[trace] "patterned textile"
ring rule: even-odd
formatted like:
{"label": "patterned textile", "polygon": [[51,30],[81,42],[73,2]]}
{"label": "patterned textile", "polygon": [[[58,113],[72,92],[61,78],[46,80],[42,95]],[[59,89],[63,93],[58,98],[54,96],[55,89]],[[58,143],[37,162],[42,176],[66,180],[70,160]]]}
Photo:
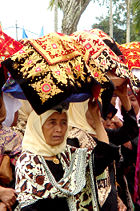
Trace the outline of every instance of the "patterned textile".
{"label": "patterned textile", "polygon": [[66,197],[69,207],[70,211],[83,210],[88,211],[90,206],[93,206],[92,210],[98,210],[94,181],[92,169],[92,161],[91,150],[87,152],[87,149],[78,149],[68,146],[67,145],[66,151],[57,155],[59,159],[65,172],[63,177],[60,181],[56,182],[56,181],[43,157],[35,155],[29,152],[23,152],[19,158],[17,162],[16,173],[16,191],[18,195],[19,207],[24,207],[33,203],[40,199],[60,197]]}
{"label": "patterned textile", "polygon": [[21,152],[21,151],[22,136],[19,134],[18,134],[11,129],[10,127],[2,126],[2,128],[0,128],[0,153],[1,155],[6,153],[11,157],[11,161],[15,166],[16,161],[18,157]]}
{"label": "patterned textile", "polygon": [[50,33],[45,36],[35,40],[32,39],[24,42],[24,47],[19,51],[4,62],[3,63],[3,68],[6,67],[10,72],[12,76],[20,85],[27,99],[30,103],[35,111],[40,114],[60,103],[65,100],[73,94],[83,93],[87,93],[91,94],[91,89],[93,85],[98,83],[102,88],[99,93],[101,95],[104,90],[111,83],[107,75],[107,71],[113,70],[119,77],[131,79],[131,86],[133,87],[132,81],[137,83],[135,78],[132,73],[130,74],[127,67],[120,59],[96,34],[92,32],[77,32],[70,36],[57,33]]}
{"label": "patterned textile", "polygon": [[109,46],[114,53],[118,56],[119,56],[119,58],[123,61],[124,61],[123,58],[122,52],[120,51],[117,45],[117,43],[112,39],[114,38],[112,38],[107,34],[103,31],[99,29],[95,28],[93,29],[91,29],[90,32],[95,34],[100,37],[101,40],[104,41],[105,44]]}
{"label": "patterned textile", "polygon": [[[109,171],[108,166],[104,171],[103,173],[96,177],[96,182],[98,194],[98,200],[101,207],[102,207],[106,200],[111,189],[110,182]],[[68,137],[71,138],[77,138],[79,141],[80,148],[83,148],[94,149],[96,146],[97,145],[93,138],[87,133],[81,130],[82,129],[75,128],[71,128],[73,129],[69,130]]]}
{"label": "patterned textile", "polygon": [[[121,58],[116,55],[111,49],[108,45],[106,45],[104,41],[106,36],[108,39],[108,35],[107,35],[100,30],[92,30],[90,31],[84,31],[76,32],[71,35],[77,41],[81,43],[81,44],[88,52],[87,54],[90,56],[87,61],[86,61],[89,67],[93,72],[95,79],[99,82],[101,82],[103,78],[107,76],[107,72],[113,72],[118,77],[126,79],[129,79],[131,87],[132,87],[134,93],[136,94],[134,89],[133,87],[138,84],[139,80],[132,73],[124,63],[125,62],[122,62]],[[96,69],[94,69],[94,66],[96,66]],[[106,81],[110,81],[108,80],[106,79]]]}
{"label": "patterned textile", "polygon": [[134,68],[140,68],[140,42],[129,42],[131,43],[127,43],[120,45],[118,45],[119,48],[123,54],[125,58],[125,63],[131,71]]}
{"label": "patterned textile", "polygon": [[22,48],[24,46],[21,43],[15,40],[6,34],[4,32],[0,31],[0,63],[11,56],[12,55]]}
{"label": "patterned textile", "polygon": [[[23,47],[23,45],[6,34],[1,30],[0,31],[0,68],[1,66],[1,62],[8,58],[19,50]],[[0,88],[2,87],[5,82],[7,78],[7,70],[0,69]]]}
{"label": "patterned textile", "polygon": [[85,148],[92,149],[93,147],[93,150],[96,146],[97,145],[93,138],[87,133],[82,130],[78,128],[74,127],[75,128],[70,128],[68,133],[68,137],[71,138],[77,138],[79,141],[80,148]]}
{"label": "patterned textile", "polygon": [[135,178],[134,193],[134,202],[140,206],[140,128],[139,130],[139,138],[137,152],[137,158],[135,172]]}
{"label": "patterned textile", "polygon": [[[20,85],[27,99],[38,114],[42,113],[65,100],[69,96],[74,93],[82,93],[90,92],[92,86],[95,80],[93,75],[91,71],[87,68],[84,60],[80,54],[84,51],[84,48],[77,42],[70,37],[66,35],[62,35],[55,33],[51,33],[36,40],[29,40],[24,47],[10,58],[3,63],[10,72],[13,77]],[[83,54],[86,55],[86,53]]]}
{"label": "patterned textile", "polygon": [[97,28],[93,28],[95,29],[91,29],[90,32],[90,33],[94,33],[95,34],[99,37],[100,37],[100,39],[104,40],[102,41],[106,40],[110,40],[113,44],[113,40],[108,34],[101,30]]}

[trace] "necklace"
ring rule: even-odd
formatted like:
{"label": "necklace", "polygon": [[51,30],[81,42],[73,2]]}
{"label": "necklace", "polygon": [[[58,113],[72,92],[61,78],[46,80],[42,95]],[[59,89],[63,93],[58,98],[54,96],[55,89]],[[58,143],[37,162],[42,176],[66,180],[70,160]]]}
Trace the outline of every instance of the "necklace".
{"label": "necklace", "polygon": [[44,157],[46,161],[47,160],[51,160],[53,163],[58,164],[60,163],[59,159],[56,157]]}
{"label": "necklace", "polygon": [[54,157],[56,158],[53,158],[52,162],[53,160],[53,163],[58,164],[60,163],[58,158]]}

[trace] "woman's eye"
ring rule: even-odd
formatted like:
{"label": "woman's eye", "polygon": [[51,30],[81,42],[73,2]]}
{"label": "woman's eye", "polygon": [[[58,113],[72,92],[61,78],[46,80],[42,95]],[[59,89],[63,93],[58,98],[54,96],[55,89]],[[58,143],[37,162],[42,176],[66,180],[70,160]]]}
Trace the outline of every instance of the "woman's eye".
{"label": "woman's eye", "polygon": [[55,125],[57,123],[54,121],[49,122],[53,125]]}
{"label": "woman's eye", "polygon": [[64,125],[67,125],[67,121],[62,121],[63,126]]}

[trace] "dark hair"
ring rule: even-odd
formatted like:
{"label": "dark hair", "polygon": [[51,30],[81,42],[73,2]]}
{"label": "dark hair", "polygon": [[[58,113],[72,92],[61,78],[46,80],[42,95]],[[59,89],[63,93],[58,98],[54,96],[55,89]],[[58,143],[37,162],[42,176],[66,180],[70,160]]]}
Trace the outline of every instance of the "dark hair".
{"label": "dark hair", "polygon": [[52,108],[53,109],[60,113],[62,113],[62,111],[63,109],[68,110],[69,106],[69,103],[67,102],[62,102],[62,103],[57,105]]}

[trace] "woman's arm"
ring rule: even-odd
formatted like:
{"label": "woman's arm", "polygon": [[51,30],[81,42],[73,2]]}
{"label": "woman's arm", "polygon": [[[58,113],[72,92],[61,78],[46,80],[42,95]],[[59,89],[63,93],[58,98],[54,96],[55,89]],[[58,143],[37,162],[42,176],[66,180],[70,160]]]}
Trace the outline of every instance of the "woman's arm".
{"label": "woman's arm", "polygon": [[117,129],[112,130],[108,129],[106,129],[109,137],[109,141],[117,145],[123,144],[129,141],[131,141],[138,136],[138,126],[135,113],[133,108],[132,108],[130,100],[128,94],[127,88],[127,84],[126,83],[121,86],[116,88],[115,93],[120,99],[122,104],[122,110],[121,110],[123,117],[123,126]]}
{"label": "woman's arm", "polygon": [[109,143],[109,141],[108,137],[107,132],[106,132],[104,127],[103,124],[100,111],[99,107],[96,101],[92,102],[92,100],[89,100],[88,107],[88,109],[90,113],[94,123],[94,126],[93,127],[96,133],[96,138],[100,141],[107,143]]}
{"label": "woman's arm", "polygon": [[132,106],[131,105],[130,98],[129,100],[127,85],[127,80],[125,83],[120,86],[116,87],[115,92],[114,90],[114,94],[116,94],[119,98],[121,102],[121,103],[124,108],[126,112],[130,111]]}

